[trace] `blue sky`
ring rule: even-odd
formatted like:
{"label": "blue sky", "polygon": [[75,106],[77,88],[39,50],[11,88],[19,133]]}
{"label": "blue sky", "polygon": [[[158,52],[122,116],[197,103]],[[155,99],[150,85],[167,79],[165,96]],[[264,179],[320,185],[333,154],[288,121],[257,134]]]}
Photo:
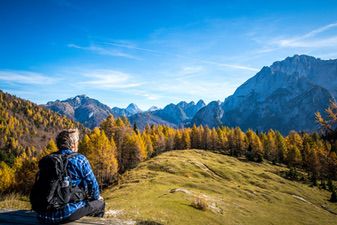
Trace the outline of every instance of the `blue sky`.
{"label": "blue sky", "polygon": [[162,107],[171,102],[204,100],[208,102],[214,100],[223,100],[234,92],[237,87],[265,66],[269,66],[273,62],[295,54],[306,54],[325,59],[337,58],[337,1],[292,1],[288,0],[276,1],[232,1],[136,0],[132,1],[45,0],[0,0],[0,89],[40,104],[57,99],[65,99],[80,94],[85,94],[111,106],[125,107],[132,101],[145,110],[153,105]]}

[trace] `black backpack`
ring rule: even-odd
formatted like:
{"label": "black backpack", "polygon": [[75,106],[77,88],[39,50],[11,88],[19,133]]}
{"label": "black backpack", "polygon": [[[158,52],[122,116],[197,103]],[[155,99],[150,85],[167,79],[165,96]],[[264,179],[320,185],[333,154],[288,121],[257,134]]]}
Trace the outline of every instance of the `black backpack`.
{"label": "black backpack", "polygon": [[64,154],[54,153],[49,155],[42,158],[39,162],[39,171],[37,174],[36,179],[30,194],[30,200],[33,210],[39,212],[44,212],[61,208],[70,202],[76,202],[84,199],[85,197],[84,191],[81,190],[78,186],[72,187],[71,183],[71,179],[67,170],[68,160],[72,157],[78,153],[73,153],[68,155]]}

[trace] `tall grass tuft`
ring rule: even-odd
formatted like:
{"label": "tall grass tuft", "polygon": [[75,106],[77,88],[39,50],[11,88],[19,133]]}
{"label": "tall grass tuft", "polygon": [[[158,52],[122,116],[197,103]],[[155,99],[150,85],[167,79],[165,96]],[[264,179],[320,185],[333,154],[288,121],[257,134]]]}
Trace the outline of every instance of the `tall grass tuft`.
{"label": "tall grass tuft", "polygon": [[12,193],[8,194],[0,195],[0,209],[30,209],[30,205],[28,196],[26,196],[16,193]]}

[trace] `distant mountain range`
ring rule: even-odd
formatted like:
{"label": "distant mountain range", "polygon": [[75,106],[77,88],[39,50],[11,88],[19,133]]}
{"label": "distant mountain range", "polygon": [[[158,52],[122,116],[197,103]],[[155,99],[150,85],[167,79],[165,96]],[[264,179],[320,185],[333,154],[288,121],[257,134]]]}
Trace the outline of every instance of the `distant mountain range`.
{"label": "distant mountain range", "polygon": [[196,104],[192,101],[189,103],[182,101],[177,104],[170,104],[166,106],[162,109],[153,110],[141,113],[135,114],[129,117],[130,123],[136,123],[140,129],[144,128],[148,123],[149,125],[156,124],[165,124],[176,128],[190,126],[192,120],[195,115],[201,108],[205,107],[205,104],[203,100],[199,100]]}
{"label": "distant mountain range", "polygon": [[59,100],[48,102],[45,107],[58,113],[81,123],[89,128],[93,128],[99,125],[111,113],[115,118],[124,116],[129,118],[131,124],[136,123],[139,128],[142,129],[148,124],[150,125],[155,124],[165,124],[174,127],[183,127],[189,124],[194,116],[201,108],[205,106],[205,104],[201,99],[196,105],[193,101],[189,103],[183,101],[177,104],[169,104],[163,109],[153,106],[149,110],[145,111],[140,110],[136,104],[132,103],[126,108],[121,108],[115,107],[111,108],[95,99],[90,98],[85,95],[78,95],[78,96],[61,101]]}
{"label": "distant mountain range", "polygon": [[125,108],[113,107],[111,110],[112,114],[116,117],[124,116],[128,117],[133,115],[137,113],[141,113],[142,112],[136,104],[132,103],[128,105],[127,108],[123,109]]}
{"label": "distant mountain range", "polygon": [[313,114],[318,111],[323,112],[330,100],[337,98],[337,60],[323,60],[304,55],[296,55],[274,63],[269,67],[264,67],[254,76],[248,80],[237,89],[233,95],[226,98],[224,102],[216,101],[211,102],[207,105],[201,100],[196,103],[192,102],[188,103],[183,101],[177,104],[170,104],[162,109],[155,107],[143,112],[133,102],[126,109],[115,107],[111,108],[94,99],[82,95],[62,101],[47,102],[46,107],[81,123],[90,128],[95,127],[111,113],[116,117],[124,116],[128,117],[131,123],[136,123],[140,130],[148,124],[164,124],[174,127],[182,127],[201,124],[211,127],[224,126],[238,126],[245,130],[251,128],[255,130],[264,131],[270,129],[276,129],[285,134],[291,130],[306,131],[312,131],[318,129]]}

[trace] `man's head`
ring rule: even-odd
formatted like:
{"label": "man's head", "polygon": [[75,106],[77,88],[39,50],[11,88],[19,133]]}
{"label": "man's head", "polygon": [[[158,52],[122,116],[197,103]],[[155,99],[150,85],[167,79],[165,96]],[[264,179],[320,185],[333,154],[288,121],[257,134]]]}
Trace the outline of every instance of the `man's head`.
{"label": "man's head", "polygon": [[79,133],[78,129],[69,129],[61,132],[57,135],[56,140],[57,146],[59,150],[68,149],[70,149],[76,152],[78,151]]}

